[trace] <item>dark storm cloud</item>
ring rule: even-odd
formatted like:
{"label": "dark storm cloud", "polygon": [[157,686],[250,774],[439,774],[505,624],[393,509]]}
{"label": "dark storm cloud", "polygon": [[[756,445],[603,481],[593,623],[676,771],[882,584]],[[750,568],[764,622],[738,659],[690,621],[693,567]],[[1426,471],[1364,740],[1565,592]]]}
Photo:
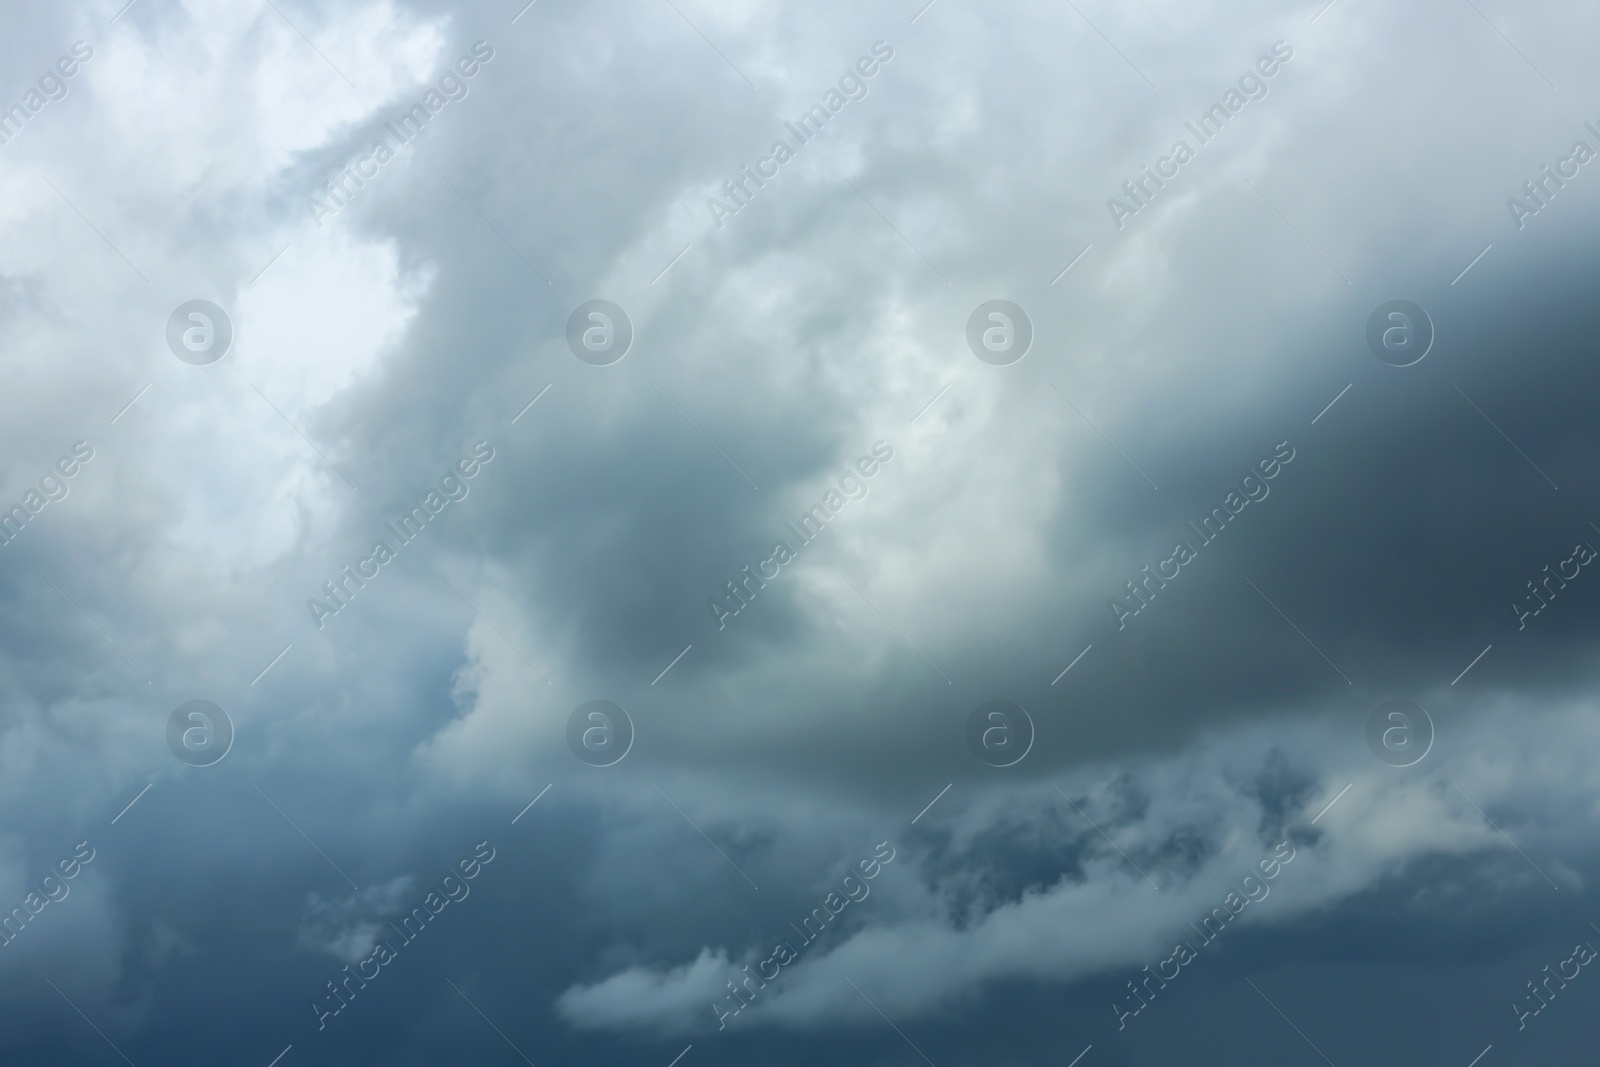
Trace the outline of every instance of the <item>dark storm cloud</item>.
{"label": "dark storm cloud", "polygon": [[[1307,1053],[1249,977],[1339,1061],[1506,1048],[1510,996],[1570,944],[1590,871],[1587,568],[1521,629],[1511,605],[1593,531],[1591,167],[1517,228],[1504,200],[1586,134],[1585,15],[1571,10],[1309,8],[984,10],[959,3],[788,11],[642,3],[603,12],[548,1],[535,5],[149,6],[24,11],[0,51],[18,92],[79,35],[98,51],[71,91],[8,145],[0,329],[12,373],[1,502],[20,500],[74,440],[92,441],[96,458],[0,552],[4,645],[0,889],[18,902],[66,849],[90,839],[98,857],[0,956],[0,989],[21,1020],[5,1040],[16,1062],[111,1061],[87,1017],[135,1062],[285,1057],[290,1062],[556,1061],[693,1063],[914,1058],[870,1000],[941,1064],[1092,1054],[1097,1062]],[[1265,898],[1121,1036],[1112,1004],[1280,840],[1300,851]],[[1120,230],[1105,203],[1280,40],[1294,58]],[[882,841],[897,858],[724,1032],[711,1004]],[[482,840],[497,858],[320,1031],[325,986]],[[866,53],[894,57],[720,229],[705,205]],[[481,41],[494,57],[321,226],[307,204]],[[881,440],[894,456],[724,626],[711,607]],[[1439,730],[1431,761],[1403,772],[1373,760],[1362,734],[1372,706],[1393,695],[1426,705]],[[1016,768],[984,767],[963,742],[972,709],[999,696],[1029,709],[1038,739]],[[238,729],[234,751],[213,767],[184,766],[166,748],[171,709],[196,697],[221,703]],[[596,696],[620,702],[638,729],[627,760],[595,769],[567,752],[567,716]],[[228,308],[235,348],[210,368],[177,362],[161,332],[174,306],[201,297]],[[1365,348],[1367,316],[1395,297],[1426,307],[1438,335],[1426,360],[1391,368]],[[999,297],[1025,307],[1034,348],[1012,367],[979,363],[964,342],[971,309]],[[592,367],[567,350],[567,316],[592,297],[622,304],[636,334],[622,362]],[[1351,1025],[1400,967],[1449,1038]],[[1183,539],[1195,554],[1132,618],[1107,608]],[[306,604],[390,537],[394,555],[318,624]],[[1540,1048],[1570,1048],[1577,984],[1538,1020]],[[1235,492],[1257,496],[1207,545],[1189,527]],[[495,457],[453,491],[441,478],[480,441]],[[386,524],[422,505],[427,528],[402,540]],[[1240,484],[1277,454],[1273,478]]]}

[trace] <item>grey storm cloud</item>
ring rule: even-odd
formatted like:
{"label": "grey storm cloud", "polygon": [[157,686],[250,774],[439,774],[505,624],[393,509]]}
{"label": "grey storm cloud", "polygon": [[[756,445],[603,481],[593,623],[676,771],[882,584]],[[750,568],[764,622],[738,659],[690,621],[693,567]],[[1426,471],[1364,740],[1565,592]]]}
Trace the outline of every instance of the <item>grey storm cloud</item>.
{"label": "grey storm cloud", "polygon": [[[1600,26],[1583,5],[1301,3],[736,5],[713,0],[272,3],[87,1],[18,6],[0,39],[0,348],[7,366],[0,474],[0,982],[7,1063],[675,1062],[938,1062],[1370,1061],[1549,1062],[1583,1048],[1584,979],[1538,985],[1585,937],[1596,793],[1590,557],[1600,542],[1592,364],[1600,88],[1585,46]],[[987,702],[1025,711],[995,724],[1022,759],[982,759]],[[1422,730],[1424,757],[1403,767],[1383,739]],[[1421,359],[1384,330],[1430,337]],[[206,700],[226,721],[173,716]],[[1406,1019],[1374,991],[1405,988]]]}

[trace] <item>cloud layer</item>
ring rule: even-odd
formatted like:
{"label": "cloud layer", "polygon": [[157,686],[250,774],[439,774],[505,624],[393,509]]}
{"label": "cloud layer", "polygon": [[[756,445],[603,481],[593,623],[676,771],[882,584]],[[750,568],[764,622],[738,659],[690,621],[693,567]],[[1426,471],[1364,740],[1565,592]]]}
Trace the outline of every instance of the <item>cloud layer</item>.
{"label": "cloud layer", "polygon": [[[1600,186],[1577,143],[1600,153],[1592,12],[1579,5],[1330,4],[806,5],[370,2],[245,4],[34,4],[0,44],[0,202],[0,348],[6,363],[0,541],[0,892],[14,916],[0,943],[8,1063],[275,1061],[474,1061],[717,1062],[1005,1063],[1243,1059],[1421,1060],[1492,1054],[1547,1062],[1580,1048],[1581,982],[1523,1025],[1506,1007],[1585,935],[1594,864],[1594,618],[1577,546],[1599,545],[1591,310]],[[344,979],[481,842],[498,854],[443,924],[365,984]],[[1026,710],[1026,757],[1000,768],[968,748],[974,709],[998,699]],[[1393,699],[1425,709],[1427,756],[1397,768],[1369,744],[1373,711]],[[1369,347],[1369,319],[1395,299],[1423,308],[1427,356],[1405,367]],[[1295,856],[1215,939],[1202,924],[1281,843]],[[187,360],[171,346],[200,300],[226,318],[227,351]],[[991,300],[1022,310],[1025,357],[976,352]],[[97,854],[57,901],[43,879],[83,841]],[[233,742],[212,759],[219,723],[171,717],[192,699],[221,707]],[[1187,940],[1196,958],[1159,990],[1139,984]],[[580,352],[588,328],[631,338],[621,359]],[[880,842],[896,857],[850,894]],[[1404,1020],[1375,998],[1406,988]]]}

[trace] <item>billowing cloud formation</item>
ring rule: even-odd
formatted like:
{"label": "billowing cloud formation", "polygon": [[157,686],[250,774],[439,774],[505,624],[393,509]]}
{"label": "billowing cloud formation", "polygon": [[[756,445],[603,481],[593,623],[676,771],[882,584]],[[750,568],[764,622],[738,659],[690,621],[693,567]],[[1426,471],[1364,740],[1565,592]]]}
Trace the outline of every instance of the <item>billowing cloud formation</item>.
{"label": "billowing cloud formation", "polygon": [[[1279,926],[1325,911],[1428,860],[1481,856],[1475,891],[1486,896],[1554,888],[1583,892],[1585,880],[1565,864],[1544,870],[1512,853],[1474,805],[1517,808],[1520,781],[1538,775],[1546,788],[1569,798],[1592,797],[1569,819],[1573,831],[1593,818],[1593,766],[1575,756],[1551,765],[1545,736],[1502,753],[1493,764],[1468,760],[1459,786],[1441,773],[1407,777],[1346,751],[1334,757],[1342,766],[1315,768],[1319,754],[1342,747],[1326,730],[1273,730],[1232,731],[1175,759],[1156,760],[1072,793],[1054,785],[989,799],[940,826],[920,866],[922,877],[868,927],[846,935],[778,980],[750,985],[744,956],[706,948],[690,963],[664,970],[636,965],[565,993],[560,1008],[576,1024],[589,1027],[636,1026],[691,1033],[716,1020],[714,1004],[738,1007],[725,985],[731,981],[750,1013],[739,1012],[741,1024],[811,1027],[841,1015],[869,1017],[873,1009],[849,987],[852,981],[871,993],[872,1002],[900,1017],[951,1008],[986,983],[1017,979],[1068,981],[1125,972],[1135,980],[1180,943],[1204,958],[1212,942],[1234,943],[1234,917]],[[1061,874],[1007,887],[987,850],[1002,841],[1015,870],[1023,855],[1071,857]],[[1590,738],[1595,726],[1584,708],[1570,708],[1553,718],[1561,733]],[[1313,769],[1349,775],[1344,787],[1322,788],[1310,776]],[[779,942],[803,948],[815,930],[779,928]],[[1494,727],[1475,721],[1468,739],[1487,746]],[[1122,1000],[1121,980],[1101,980],[1112,996]],[[765,944],[755,944],[749,959],[767,955]]]}
{"label": "billowing cloud formation", "polygon": [[[0,1040],[16,1062],[239,1060],[435,1062],[441,1057],[667,1063],[691,1039],[697,1059],[904,1062],[911,1041],[943,1065],[1093,1054],[1114,1063],[1218,1057],[1289,1062],[1311,1039],[1336,1062],[1509,1055],[1552,1061],[1579,1048],[1577,982],[1521,1030],[1505,1006],[1583,934],[1593,860],[1592,619],[1578,545],[1596,544],[1592,281],[1595,13],[1580,6],[1116,5],[754,7],[682,0],[605,8],[346,0],[334,5],[78,3],[15,12],[0,58],[0,327],[6,371],[0,633],[0,885],[22,931],[0,947],[0,992],[18,1023]],[[361,961],[397,910],[486,838],[503,858],[372,987],[328,990],[329,962]],[[1263,895],[1130,1021],[1138,987],[1284,841],[1295,851]],[[1025,759],[996,769],[967,749],[968,716],[996,698],[1025,707],[1034,731]],[[1427,709],[1433,747],[1404,769],[1373,758],[1368,716],[1392,698]],[[633,730],[620,762],[575,759],[569,718],[595,698],[623,707]],[[1369,318],[1394,299],[1421,306],[1432,346],[1412,364],[1368,347]],[[897,858],[813,940],[795,929],[882,840]],[[196,698],[220,705],[234,731],[226,758],[207,764],[168,717]],[[1023,359],[972,349],[974,309],[1003,299],[1026,315]],[[806,942],[720,1029],[716,1005],[791,936]],[[98,850],[67,894],[32,911],[28,896],[81,840]],[[220,308],[226,352],[178,351],[193,300]],[[620,360],[579,353],[586,328],[632,336]],[[1411,996],[1407,1021],[1365,999],[1400,973]],[[579,309],[599,299],[627,318],[601,324]],[[348,997],[324,1030],[307,1009]]]}

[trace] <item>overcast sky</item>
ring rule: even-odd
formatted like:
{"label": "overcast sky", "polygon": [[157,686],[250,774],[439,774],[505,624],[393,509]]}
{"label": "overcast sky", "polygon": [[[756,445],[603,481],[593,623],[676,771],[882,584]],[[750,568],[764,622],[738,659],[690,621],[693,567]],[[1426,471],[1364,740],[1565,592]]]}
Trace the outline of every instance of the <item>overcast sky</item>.
{"label": "overcast sky", "polygon": [[1600,193],[1600,10],[1568,0],[1065,3],[465,0],[32,0],[8,6],[0,49],[0,951],[0,1062],[30,1064],[1047,1065],[1577,1062],[1593,1045],[1600,787],[1596,332]]}

